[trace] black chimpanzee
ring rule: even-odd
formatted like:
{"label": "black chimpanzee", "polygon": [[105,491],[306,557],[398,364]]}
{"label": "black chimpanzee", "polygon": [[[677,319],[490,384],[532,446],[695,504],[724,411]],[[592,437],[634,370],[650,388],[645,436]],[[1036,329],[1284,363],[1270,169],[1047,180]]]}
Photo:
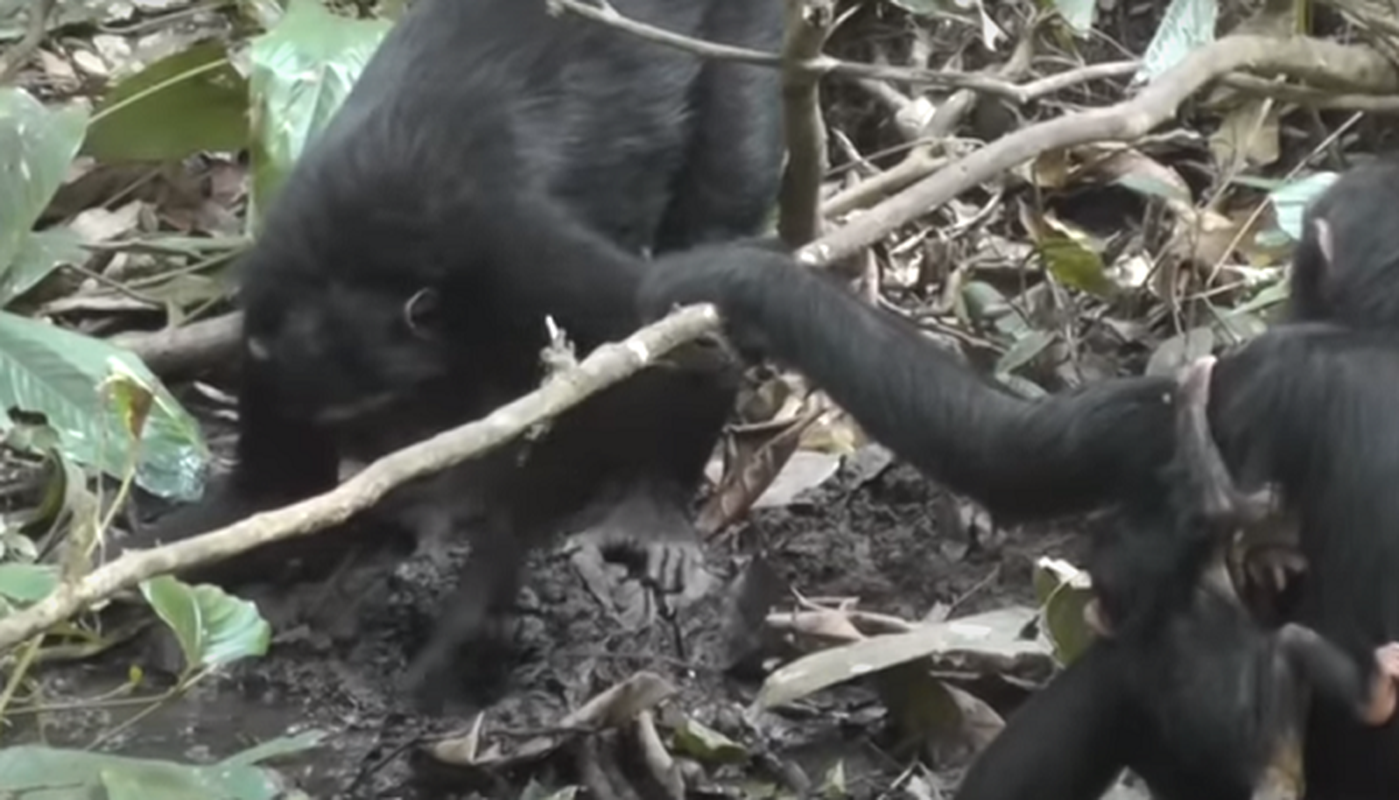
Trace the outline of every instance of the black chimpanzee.
{"label": "black chimpanzee", "polygon": [[[478,416],[538,385],[551,319],[583,353],[638,328],[637,292],[641,276],[678,252],[759,232],[776,198],[782,156],[779,77],[771,70],[700,58],[573,17],[550,15],[543,0],[417,0],[388,34],[339,112],[301,158],[272,207],[256,245],[241,263],[241,304],[245,310],[237,467],[205,501],[164,518],[147,540],[187,536],[334,487],[341,456],[369,458]],[[646,554],[648,576],[674,590],[699,563],[687,508],[733,401],[736,383],[729,364],[702,348],[588,399],[523,448],[495,455],[397,495],[399,511],[460,526],[464,491],[485,501],[488,524],[433,639],[410,671],[409,683],[430,702],[464,645],[494,631],[497,613],[513,602],[524,552],[555,532],[584,532],[594,542]],[[621,14],[687,35],[760,49],[774,49],[781,39],[781,6],[774,0],[613,0]],[[222,583],[256,574],[269,562],[265,554],[208,573]]]}
{"label": "black chimpanzee", "polygon": [[[1158,376],[1115,380],[1035,401],[1016,398],[980,378],[895,316],[868,306],[825,276],[801,269],[777,251],[762,257],[755,256],[655,272],[643,288],[642,303],[655,316],[677,303],[714,302],[737,343],[792,364],[821,386],[874,436],[939,480],[976,498],[1003,517],[1023,519],[1106,507],[1112,511],[1089,560],[1101,603],[1119,641],[1100,644],[1034,699],[1038,709],[1075,709],[1055,719],[1020,712],[968,779],[966,797],[1092,798],[1124,763],[1139,768],[1161,791],[1180,796],[1242,797],[1258,781],[1259,755],[1244,748],[1264,741],[1224,718],[1242,713],[1260,721],[1277,711],[1264,691],[1228,694],[1276,665],[1306,666],[1294,644],[1316,636],[1255,630],[1236,604],[1210,602],[1202,571],[1216,546],[1178,506],[1173,379]],[[1387,161],[1343,175],[1310,209],[1292,277],[1294,322],[1323,318],[1391,335],[1399,320],[1399,237],[1380,216],[1399,206],[1399,163]],[[1368,426],[1380,447],[1383,418],[1371,420],[1339,394],[1323,404],[1326,368],[1302,369],[1298,364],[1325,361],[1320,345],[1308,359],[1305,345],[1294,345],[1301,353],[1259,362],[1273,372],[1239,372],[1257,383],[1221,389],[1209,415],[1212,430],[1243,438],[1222,448],[1230,457],[1263,459],[1241,471],[1250,486],[1274,479],[1289,487],[1285,499],[1303,510],[1305,539],[1319,539],[1328,528],[1318,520],[1357,520],[1331,506],[1342,472],[1350,485],[1345,494],[1375,490],[1388,465],[1353,453],[1345,436],[1308,440],[1337,454],[1305,494],[1258,446],[1304,427],[1327,435],[1331,426]],[[1382,553],[1358,574],[1337,566],[1340,555],[1317,559],[1305,591],[1315,597],[1344,591],[1349,623],[1315,614],[1303,618],[1349,653],[1363,675],[1374,676],[1377,654],[1399,637],[1399,604],[1380,602],[1390,582]],[[1345,729],[1393,753],[1398,741],[1355,726],[1353,701],[1342,718],[1310,727],[1307,772],[1316,797],[1329,797],[1357,781],[1374,796],[1399,790],[1399,775],[1334,749],[1319,749],[1318,739]],[[1375,531],[1338,547],[1348,559],[1364,560],[1387,534],[1378,510],[1361,527]],[[1268,417],[1238,398],[1259,396],[1255,385],[1298,401],[1289,417]],[[1159,739],[1121,710],[1125,701],[1141,703],[1135,712],[1184,725],[1159,729]],[[1176,709],[1187,704],[1220,706],[1217,735],[1207,737],[1190,722],[1209,719],[1208,708]],[[1367,372],[1370,387],[1388,388],[1382,369],[1365,370],[1343,358],[1329,369]],[[1321,702],[1311,720],[1323,720],[1331,703]],[[1111,746],[1079,749],[1094,740]]]}
{"label": "black chimpanzee", "polygon": [[[1392,330],[1360,330],[1321,322],[1280,327],[1217,361],[1205,359],[1194,368],[1205,372],[1211,396],[1208,430],[1201,420],[1182,440],[1207,440],[1229,472],[1215,469],[1217,494],[1243,505],[1273,482],[1299,518],[1300,545],[1308,570],[1297,614],[1298,620],[1334,641],[1379,689],[1359,720],[1335,702],[1314,703],[1304,745],[1308,798],[1364,798],[1393,796],[1399,784],[1399,769],[1392,757],[1399,747],[1399,726],[1394,719],[1393,680],[1397,646],[1383,644],[1399,637],[1399,504],[1392,487],[1399,478],[1399,436],[1391,433],[1394,391],[1399,385],[1399,334]],[[1242,475],[1248,493],[1233,489],[1231,473]]]}

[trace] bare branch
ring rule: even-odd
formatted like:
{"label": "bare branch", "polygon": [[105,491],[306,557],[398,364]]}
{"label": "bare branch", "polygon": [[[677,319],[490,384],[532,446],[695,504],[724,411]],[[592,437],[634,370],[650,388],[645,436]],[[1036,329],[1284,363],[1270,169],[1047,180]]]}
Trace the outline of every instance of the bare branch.
{"label": "bare branch", "polygon": [[5,61],[0,64],[0,85],[8,83],[42,44],[47,28],[48,20],[57,4],[57,0],[31,0],[27,26],[23,37],[11,48]]}
{"label": "bare branch", "polygon": [[802,260],[815,265],[832,264],[876,242],[895,229],[947,203],[961,193],[1044,153],[1087,143],[1107,141],[1128,142],[1140,138],[1175,115],[1180,105],[1203,87],[1235,70],[1308,76],[1313,82],[1339,80],[1373,94],[1399,93],[1399,74],[1385,57],[1371,48],[1338,44],[1306,37],[1279,38],[1242,35],[1225,37],[1198,50],[1142,90],[1137,96],[1110,107],[1088,110],[1038,123],[1006,136],[974,152],[876,206],[843,227],[802,249]]}
{"label": "bare branch", "polygon": [[[981,74],[938,69],[906,68],[845,61],[823,55],[793,64],[790,68],[821,76],[829,74],[917,85],[933,85],[972,90],[1002,97],[1022,105],[1038,95],[1027,94],[1022,87]],[[644,39],[705,57],[776,68],[785,67],[782,58],[777,55],[751,49],[709,42],[678,34],[627,18],[607,4],[597,5],[581,0],[545,0],[552,10],[561,10],[629,33]]]}

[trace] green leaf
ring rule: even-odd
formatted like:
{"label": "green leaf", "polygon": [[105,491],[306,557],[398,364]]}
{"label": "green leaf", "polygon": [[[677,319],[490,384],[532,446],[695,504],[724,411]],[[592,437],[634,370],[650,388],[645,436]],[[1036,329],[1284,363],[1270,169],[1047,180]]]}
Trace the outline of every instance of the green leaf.
{"label": "green leaf", "polygon": [[195,420],[189,416],[135,355],[101,340],[0,311],[0,406],[42,413],[61,436],[63,451],[79,462],[97,467],[118,478],[127,470],[132,442],[119,413],[98,389],[116,364],[126,374],[136,376],[154,393],[156,403],[139,445],[136,480],[142,487],[157,494],[188,500],[197,498],[202,487],[202,468],[209,455]]}
{"label": "green leaf", "polygon": [[223,44],[212,40],[195,45],[147,65],[144,69],[117,84],[101,103],[89,129],[84,151],[104,161],[148,160],[153,161],[177,160],[202,150],[236,151],[247,145],[247,82],[229,62]]}
{"label": "green leaf", "polygon": [[60,266],[67,264],[81,264],[86,262],[87,254],[81,245],[80,237],[74,232],[65,228],[52,228],[47,230],[34,232],[22,237],[8,269],[0,271],[0,307],[3,307],[35,286]]}
{"label": "green leaf", "polygon": [[1055,334],[1048,332],[1036,330],[1031,330],[1016,338],[1015,342],[1000,358],[994,368],[997,373],[1011,373],[1028,363],[1042,352],[1055,341]]}
{"label": "green leaf", "polygon": [[749,755],[745,748],[722,734],[688,717],[674,731],[674,748],[677,752],[692,756],[702,763],[741,763],[747,760]]}
{"label": "green leaf", "polygon": [[312,730],[291,736],[279,738],[267,741],[229,757],[220,763],[225,766],[250,766],[271,759],[294,754],[318,746],[325,738],[325,732]]}
{"label": "green leaf", "polygon": [[47,564],[23,564],[11,562],[0,564],[0,596],[24,605],[35,603],[50,595],[58,585],[58,572],[55,566]]}
{"label": "green leaf", "polygon": [[1048,234],[1036,243],[1036,247],[1046,267],[1061,283],[1095,295],[1104,296],[1111,294],[1115,287],[1106,275],[1106,268],[1101,255],[1074,238],[1060,233]]}
{"label": "green leaf", "polygon": [[1279,304],[1284,303],[1288,300],[1290,293],[1290,288],[1287,282],[1281,280],[1264,288],[1248,301],[1234,308],[1231,313],[1246,314],[1252,314]]}
{"label": "green leaf", "polygon": [[212,800],[275,800],[286,789],[274,773],[262,768],[238,765],[226,762],[205,766],[186,765],[173,762],[36,746],[19,746],[0,750],[0,792],[17,796],[42,798],[108,798],[112,800],[189,800],[193,798]]}
{"label": "green leaf", "polygon": [[266,209],[290,170],[311,139],[322,130],[341,105],[392,23],[381,20],[356,20],[334,15],[315,0],[294,0],[276,27],[253,42],[250,52],[254,129],[252,157],[254,169],[253,200],[256,209]]}
{"label": "green leaf", "polygon": [[1338,176],[1336,172],[1318,172],[1304,179],[1288,183],[1276,189],[1269,194],[1269,199],[1274,205],[1278,226],[1285,234],[1295,241],[1300,241],[1303,237],[1303,219],[1305,210],[1314,200],[1334,183]]}
{"label": "green leaf", "polygon": [[77,105],[50,111],[20,88],[0,89],[0,242],[0,286],[16,280],[8,275],[17,255],[24,249],[34,224],[61,184],[80,146],[87,121],[87,112]]}
{"label": "green leaf", "polygon": [[217,587],[210,585],[189,586],[170,576],[162,576],[141,583],[141,591],[154,610],[174,633],[181,646],[188,667],[217,667],[246,657],[265,655],[270,641],[271,627],[259,614],[254,604],[229,595]]}
{"label": "green leaf", "polygon": [[1142,60],[1142,66],[1134,78],[1134,82],[1149,82],[1177,65],[1196,49],[1213,42],[1218,12],[1218,0],[1172,0],[1162,17],[1162,21]]}
{"label": "green leaf", "polygon": [[1094,635],[1084,619],[1084,609],[1094,596],[1089,575],[1066,562],[1055,559],[1041,558],[1034,567],[1032,580],[1037,598],[1041,600],[1045,631],[1053,644],[1056,656],[1061,663],[1068,664],[1077,659],[1091,643]]}

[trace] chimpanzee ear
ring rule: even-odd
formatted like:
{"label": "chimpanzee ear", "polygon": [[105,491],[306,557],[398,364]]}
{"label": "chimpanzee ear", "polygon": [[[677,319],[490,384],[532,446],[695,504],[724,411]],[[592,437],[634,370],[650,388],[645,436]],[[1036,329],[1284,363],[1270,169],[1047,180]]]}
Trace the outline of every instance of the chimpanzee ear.
{"label": "chimpanzee ear", "polygon": [[440,333],[442,324],[440,295],[435,288],[425,287],[418,291],[408,299],[403,308],[404,319],[409,329],[416,335],[422,338],[434,338]]}
{"label": "chimpanzee ear", "polygon": [[1318,217],[1312,222],[1317,244],[1325,262],[1328,271],[1334,266],[1334,239],[1332,229],[1327,220],[1322,217]]}

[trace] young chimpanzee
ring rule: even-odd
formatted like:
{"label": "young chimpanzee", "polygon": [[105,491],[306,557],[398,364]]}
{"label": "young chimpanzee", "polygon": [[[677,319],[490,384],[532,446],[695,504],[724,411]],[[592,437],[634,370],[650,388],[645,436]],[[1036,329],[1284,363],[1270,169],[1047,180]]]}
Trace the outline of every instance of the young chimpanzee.
{"label": "young chimpanzee", "polygon": [[[772,70],[703,59],[570,16],[551,16],[542,0],[417,0],[389,33],[336,117],[306,151],[271,208],[263,232],[240,266],[244,353],[236,469],[205,501],[164,518],[146,539],[184,537],[334,487],[341,457],[369,458],[476,417],[538,385],[551,319],[583,353],[638,328],[637,292],[641,276],[679,251],[757,233],[776,198],[781,162],[779,77]],[[733,401],[736,383],[727,363],[700,347],[581,403],[529,444],[397,493],[399,510],[459,526],[464,492],[485,502],[488,519],[461,584],[408,680],[425,702],[439,697],[463,645],[494,631],[497,614],[513,601],[525,551],[560,530],[646,554],[648,576],[674,590],[699,563],[687,508]],[[613,0],[621,14],[687,35],[771,50],[781,41],[781,4],[748,0]],[[224,582],[259,571],[265,554],[209,573]]]}
{"label": "young chimpanzee", "polygon": [[[1399,636],[1399,502],[1392,488],[1399,479],[1399,435],[1393,428],[1394,391],[1399,385],[1399,334],[1392,330],[1361,330],[1320,323],[1279,327],[1214,363],[1208,359],[1196,368],[1211,371],[1209,428],[1189,435],[1217,446],[1220,459],[1250,492],[1234,490],[1229,474],[1216,479],[1225,485],[1215,493],[1245,504],[1264,484],[1275,483],[1300,522],[1300,548],[1309,568],[1296,618],[1336,643],[1377,687],[1370,709],[1358,718],[1342,705],[1324,700],[1313,705],[1303,751],[1310,798],[1391,798],[1399,788],[1399,725],[1394,719],[1395,641]],[[1333,255],[1346,245],[1323,236],[1319,244]],[[1339,259],[1332,263],[1338,277],[1347,266]]]}
{"label": "young chimpanzee", "polygon": [[[1111,681],[1104,675],[1124,666],[1112,653],[1196,679],[1188,684],[1165,683],[1148,710],[1169,718],[1172,703],[1227,705],[1266,695],[1219,696],[1251,669],[1239,661],[1255,648],[1221,649],[1210,629],[1237,630],[1247,622],[1225,603],[1213,611],[1201,604],[1200,545],[1173,498],[1174,382],[1162,376],[1112,380],[1075,392],[1032,401],[1016,398],[985,381],[928,341],[910,323],[865,304],[825,276],[801,269],[778,252],[655,272],[643,287],[642,302],[655,316],[677,303],[717,303],[736,342],[799,368],[880,440],[940,481],[973,496],[1003,517],[1023,519],[1105,507],[1112,512],[1089,562],[1108,618],[1123,643],[1156,641],[1158,651],[1100,647],[1044,690],[1039,704],[1075,708],[1073,731],[1012,720],[1021,748],[1002,747],[989,772],[1026,772],[1020,762],[1038,761],[1036,798],[1090,798],[1092,784],[1127,762],[1118,757],[1154,740],[1127,723],[1125,738],[1116,738],[1115,698],[1082,696],[1088,687],[1133,684],[1131,668]],[[1399,235],[1375,215],[1399,207],[1399,164],[1387,161],[1345,174],[1309,211],[1292,278],[1294,321],[1329,317],[1356,328],[1399,328]],[[1207,753],[1196,733],[1166,730],[1153,747],[1166,761],[1145,767],[1163,787],[1198,772],[1191,764],[1219,754],[1227,765],[1231,753]],[[1385,590],[1379,559],[1369,562],[1371,572],[1350,574],[1315,561],[1306,589],[1311,595],[1340,592],[1377,599]],[[1308,618],[1321,633],[1342,645],[1366,674],[1372,674],[1376,648],[1399,637],[1399,628],[1379,621],[1365,638],[1346,635],[1339,622]],[[1372,764],[1332,749],[1317,757],[1313,732],[1307,768],[1318,792],[1331,780],[1316,758],[1377,788],[1399,786]],[[1297,395],[1302,384],[1324,391],[1321,377],[1285,359],[1268,361],[1275,373],[1257,378],[1281,396]],[[1247,432],[1254,408],[1237,400],[1243,392],[1230,388],[1209,411],[1214,432]],[[1331,404],[1272,424],[1278,437],[1294,430],[1285,421],[1319,430],[1324,408],[1336,408],[1336,426],[1359,422],[1339,397]],[[1266,459],[1242,470],[1246,485],[1284,479]],[[1253,779],[1250,754],[1236,751],[1241,771],[1220,777],[1219,787],[1243,786]],[[1358,602],[1357,625],[1399,611],[1399,606]],[[1106,754],[1075,751],[1074,739],[1110,738]],[[1344,548],[1350,558],[1366,559],[1367,534],[1358,534],[1363,545]],[[1372,489],[1385,465],[1365,460]],[[1321,475],[1312,492],[1323,492],[1342,475]],[[1297,506],[1319,496],[1287,491],[1287,501]],[[1326,529],[1304,514],[1310,540]],[[1019,796],[1003,784],[1000,790],[972,796]],[[1384,537],[1383,526],[1370,525],[1370,538]],[[1244,705],[1230,713],[1263,713]],[[1348,454],[1343,436],[1333,452]],[[1370,373],[1371,387],[1387,373]],[[1352,704],[1344,723],[1354,728]]]}
{"label": "young chimpanzee", "polygon": [[1351,720],[1380,725],[1393,714],[1399,673],[1399,646],[1389,644],[1374,651],[1375,670],[1361,670],[1341,648],[1305,625],[1290,622],[1270,632],[1257,625],[1237,597],[1221,556],[1228,543],[1222,534],[1264,512],[1254,495],[1237,491],[1212,442],[1204,416],[1209,393],[1210,361],[1199,362],[1186,370],[1176,404],[1179,447],[1170,470],[1177,529],[1172,532],[1163,518],[1156,530],[1117,524],[1097,533],[1094,585],[1101,601],[1111,606],[1147,560],[1155,570],[1171,564],[1179,578],[1196,587],[1187,604],[1154,615],[1152,626],[1139,625],[1094,643],[1081,659],[1017,711],[1006,728],[973,765],[959,791],[959,800],[1022,798],[1091,798],[1100,796],[1125,765],[1147,780],[1155,796],[1169,799],[1274,797],[1262,792],[1280,755],[1303,735],[1303,719],[1313,695]]}

